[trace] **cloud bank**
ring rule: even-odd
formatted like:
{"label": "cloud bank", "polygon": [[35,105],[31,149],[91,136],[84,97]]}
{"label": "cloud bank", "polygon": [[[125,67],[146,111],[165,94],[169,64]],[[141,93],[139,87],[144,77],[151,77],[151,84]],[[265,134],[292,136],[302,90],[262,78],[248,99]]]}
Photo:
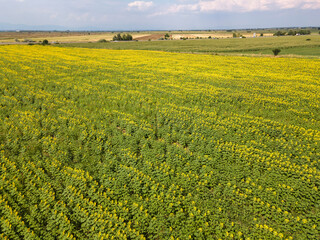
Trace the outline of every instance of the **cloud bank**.
{"label": "cloud bank", "polygon": [[246,12],[259,11],[278,10],[292,9],[297,8],[295,9],[311,10],[320,9],[320,0],[235,0],[214,0],[208,1],[200,0],[195,3],[183,4],[175,4],[169,7],[167,11],[160,12],[155,15],[160,15],[174,13],[189,11],[194,12],[212,12],[216,11],[229,12]]}
{"label": "cloud bank", "polygon": [[45,25],[41,29],[60,29],[68,29],[73,30],[77,29],[114,30],[177,29],[204,29],[264,27],[319,26],[320,20],[320,0],[127,0],[123,1],[115,0],[35,0],[0,0],[0,30],[31,29],[36,29],[36,26]]}

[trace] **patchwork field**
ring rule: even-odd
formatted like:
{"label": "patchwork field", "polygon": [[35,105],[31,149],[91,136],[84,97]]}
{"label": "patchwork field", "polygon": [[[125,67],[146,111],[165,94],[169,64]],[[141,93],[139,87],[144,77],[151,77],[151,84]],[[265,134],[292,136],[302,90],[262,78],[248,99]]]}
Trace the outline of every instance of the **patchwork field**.
{"label": "patchwork field", "polygon": [[264,58],[171,53],[150,51],[73,48],[46,46],[0,46],[0,239],[252,239],[320,239],[320,233],[320,60],[296,58]]}
{"label": "patchwork field", "polygon": [[241,38],[218,39],[199,39],[182,41],[184,40],[151,41],[137,42],[119,42],[97,43],[85,43],[61,44],[61,46],[66,47],[98,48],[109,49],[124,50],[128,49],[135,50],[150,50],[174,52],[211,54],[230,55],[273,55],[272,50],[275,48],[281,48],[280,56],[284,56],[293,55],[297,57],[320,57],[320,35],[309,35],[307,36],[294,36],[272,37],[263,37],[240,39]]}

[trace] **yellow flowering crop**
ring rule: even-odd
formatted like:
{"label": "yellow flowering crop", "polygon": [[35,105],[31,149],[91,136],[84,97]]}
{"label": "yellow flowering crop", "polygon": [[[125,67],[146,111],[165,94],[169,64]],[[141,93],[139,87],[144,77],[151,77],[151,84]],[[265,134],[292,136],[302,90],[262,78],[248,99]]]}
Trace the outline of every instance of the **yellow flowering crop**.
{"label": "yellow flowering crop", "polygon": [[320,161],[320,59],[286,58],[264,58],[184,54],[149,51],[60,48],[49,46],[0,46],[0,237],[4,239],[231,239],[320,239],[319,201]]}

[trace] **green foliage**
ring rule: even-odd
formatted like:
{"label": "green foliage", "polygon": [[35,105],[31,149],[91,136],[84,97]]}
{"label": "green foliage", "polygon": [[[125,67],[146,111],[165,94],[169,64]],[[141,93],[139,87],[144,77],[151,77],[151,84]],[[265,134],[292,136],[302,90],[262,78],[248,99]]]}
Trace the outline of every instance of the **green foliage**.
{"label": "green foliage", "polygon": [[42,41],[42,45],[49,45],[49,41],[46,39]]}
{"label": "green foliage", "polygon": [[311,31],[309,30],[301,30],[297,31],[298,34],[303,35],[310,35],[311,33]]}
{"label": "green foliage", "polygon": [[97,42],[102,43],[106,43],[108,41],[105,39],[101,39]]}
{"label": "green foliage", "polygon": [[132,35],[128,34],[124,34],[122,35],[119,33],[113,37],[113,41],[129,41],[133,40],[133,39]]}
{"label": "green foliage", "polygon": [[297,32],[292,30],[289,30],[287,34],[288,35],[292,35],[293,36],[297,34]]}
{"label": "green foliage", "polygon": [[245,36],[244,36],[240,33],[233,33],[233,38],[245,38]]}
{"label": "green foliage", "polygon": [[272,51],[274,55],[275,56],[276,56],[282,51],[278,48],[274,49]]}
{"label": "green foliage", "polygon": [[311,31],[310,30],[306,30],[302,29],[297,31],[295,30],[289,30],[287,34],[288,35],[294,36],[295,35],[310,35],[311,33]]}
{"label": "green foliage", "polygon": [[278,31],[273,34],[275,36],[285,36],[286,34],[286,32]]}

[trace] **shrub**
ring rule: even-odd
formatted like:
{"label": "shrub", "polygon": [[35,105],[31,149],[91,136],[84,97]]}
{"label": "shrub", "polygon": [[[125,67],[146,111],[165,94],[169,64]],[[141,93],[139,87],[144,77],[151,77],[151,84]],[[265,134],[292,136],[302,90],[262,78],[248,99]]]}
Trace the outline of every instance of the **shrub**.
{"label": "shrub", "polygon": [[292,30],[289,30],[287,34],[288,35],[289,35],[293,36],[297,34],[297,32]]}
{"label": "shrub", "polygon": [[46,39],[42,41],[42,45],[49,45],[49,43],[47,39]]}
{"label": "shrub", "polygon": [[309,30],[299,30],[297,33],[301,35],[310,35],[311,33],[311,31]]}
{"label": "shrub", "polygon": [[272,35],[276,36],[282,36],[286,35],[286,32],[277,31],[277,32]]}
{"label": "shrub", "polygon": [[106,43],[108,41],[105,39],[101,39],[97,42],[102,43]]}
{"label": "shrub", "polygon": [[282,51],[278,48],[274,49],[272,51],[274,55],[275,56],[276,56]]}

